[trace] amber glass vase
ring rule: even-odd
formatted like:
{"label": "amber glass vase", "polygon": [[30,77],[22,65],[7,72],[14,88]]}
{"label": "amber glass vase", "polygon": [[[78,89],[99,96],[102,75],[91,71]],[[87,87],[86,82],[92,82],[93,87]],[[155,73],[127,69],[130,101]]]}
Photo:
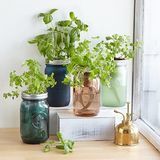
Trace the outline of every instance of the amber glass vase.
{"label": "amber glass vase", "polygon": [[79,86],[74,88],[73,93],[73,100],[74,114],[78,116],[95,116],[99,113],[100,105],[100,85],[99,80],[98,78],[91,80],[89,79],[89,75],[90,75],[87,71],[82,78],[83,82],[83,86]]}

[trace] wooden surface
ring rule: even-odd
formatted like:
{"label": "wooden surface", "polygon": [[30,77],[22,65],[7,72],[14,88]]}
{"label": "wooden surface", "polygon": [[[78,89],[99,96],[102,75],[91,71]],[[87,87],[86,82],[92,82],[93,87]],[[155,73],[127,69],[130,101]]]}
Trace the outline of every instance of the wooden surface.
{"label": "wooden surface", "polygon": [[141,143],[136,146],[128,147],[123,147],[114,145],[112,141],[100,141],[80,142],[76,142],[75,147],[75,149],[73,153],[65,155],[60,152],[56,150],[52,150],[54,151],[48,153],[44,153],[41,151],[42,147],[42,145],[31,145],[23,144],[20,137],[19,133],[19,129],[0,129],[0,160],[160,160],[160,154],[147,140],[142,137],[141,136],[140,142]]}

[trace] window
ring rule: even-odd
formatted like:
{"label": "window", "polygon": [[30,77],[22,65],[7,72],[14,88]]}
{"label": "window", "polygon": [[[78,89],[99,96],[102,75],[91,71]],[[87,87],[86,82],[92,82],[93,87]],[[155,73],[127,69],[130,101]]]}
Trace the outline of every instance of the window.
{"label": "window", "polygon": [[160,10],[159,8],[160,4],[160,0],[135,0],[135,39],[143,40],[143,47],[139,52],[135,60],[134,65],[134,80],[133,95],[134,113],[139,116],[139,120],[136,122],[139,126],[141,132],[160,150],[160,20],[159,22]]}
{"label": "window", "polygon": [[158,20],[160,15],[160,11],[159,7],[160,5],[160,1],[158,0],[146,0],[144,4],[144,37],[143,62],[143,78],[142,76],[143,82],[143,86],[142,105],[142,109],[141,116],[143,120],[151,126],[154,127],[155,131],[160,134],[160,69],[160,21]]}

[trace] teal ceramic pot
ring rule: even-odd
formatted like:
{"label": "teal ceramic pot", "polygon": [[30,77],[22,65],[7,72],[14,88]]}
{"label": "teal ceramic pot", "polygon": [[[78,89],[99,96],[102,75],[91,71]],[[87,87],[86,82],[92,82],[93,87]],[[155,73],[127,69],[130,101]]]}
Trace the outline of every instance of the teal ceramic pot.
{"label": "teal ceramic pot", "polygon": [[127,60],[116,60],[117,65],[117,69],[115,73],[112,78],[111,83],[111,84],[110,88],[102,84],[101,85],[101,102],[102,106],[113,107],[120,107],[124,106],[127,100]]}
{"label": "teal ceramic pot", "polygon": [[29,95],[22,93],[22,100],[20,110],[20,131],[22,140],[24,143],[33,144],[37,144],[45,142],[49,137],[49,109],[47,101],[46,102],[47,97],[47,93],[38,95]]}

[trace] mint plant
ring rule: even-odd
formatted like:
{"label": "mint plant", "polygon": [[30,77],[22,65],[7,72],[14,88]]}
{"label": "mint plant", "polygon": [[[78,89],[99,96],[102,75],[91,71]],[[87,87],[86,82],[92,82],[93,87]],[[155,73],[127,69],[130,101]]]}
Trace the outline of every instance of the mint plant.
{"label": "mint plant", "polygon": [[29,94],[39,94],[46,93],[48,87],[54,87],[54,86],[56,83],[53,77],[53,74],[50,75],[52,76],[48,76],[42,73],[40,69],[40,65],[36,60],[28,59],[30,60],[26,60],[22,67],[27,67],[27,70],[25,71],[20,75],[17,74],[16,71],[11,72],[10,75],[10,85],[13,89],[11,92],[5,93],[2,95],[6,98],[11,97],[14,99],[15,97],[17,98],[22,89],[24,89],[24,93]]}
{"label": "mint plant", "polygon": [[132,42],[130,37],[126,35],[122,35],[114,34],[115,35],[108,36],[107,35],[106,40],[105,42],[106,48],[111,55],[114,56],[115,60],[121,60],[133,58],[135,54],[137,47],[138,49],[141,45],[141,42],[138,42],[138,41],[134,43]]}
{"label": "mint plant", "polygon": [[69,140],[65,140],[62,135],[62,133],[58,132],[57,135],[58,140],[59,140],[58,142],[54,141],[50,141],[52,140],[46,142],[44,145],[43,150],[45,152],[49,152],[53,150],[53,148],[56,148],[64,151],[64,155],[65,154],[72,152],[73,152],[74,142],[74,141]]}
{"label": "mint plant", "polygon": [[105,43],[102,41],[97,44],[94,47],[91,43],[91,41],[87,40],[82,41],[84,42],[79,42],[78,46],[75,49],[75,54],[71,57],[71,61],[70,64],[67,65],[68,73],[66,76],[65,80],[64,78],[64,83],[68,83],[73,87],[82,85],[83,83],[83,76],[85,72],[88,72],[89,74],[89,78],[91,79],[98,78],[96,77],[100,78],[100,80],[108,86],[109,86],[111,78],[112,78],[111,75],[115,70],[116,65],[114,59],[114,57],[110,54],[106,48]]}
{"label": "mint plant", "polygon": [[43,34],[38,35],[32,40],[28,42],[31,44],[36,44],[38,48],[40,54],[45,57],[46,63],[50,62],[48,61],[59,60],[65,60],[70,58],[73,53],[74,55],[74,49],[76,42],[78,42],[80,40],[80,36],[82,31],[88,31],[88,25],[84,23],[79,19],[75,16],[74,12],[70,12],[69,15],[69,19],[53,23],[53,16],[52,16],[57,10],[58,9],[53,9],[48,12],[39,14],[38,17],[42,18],[45,25],[46,24],[47,25],[47,29],[45,33]]}

